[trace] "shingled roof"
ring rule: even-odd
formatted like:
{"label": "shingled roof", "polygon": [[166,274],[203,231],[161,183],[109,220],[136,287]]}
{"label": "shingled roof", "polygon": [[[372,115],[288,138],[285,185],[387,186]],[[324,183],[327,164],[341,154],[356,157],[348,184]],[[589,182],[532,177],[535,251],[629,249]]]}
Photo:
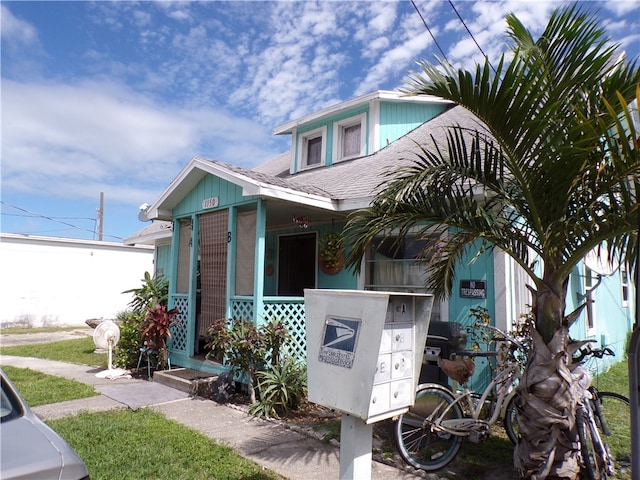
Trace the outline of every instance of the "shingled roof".
{"label": "shingled roof", "polygon": [[473,129],[483,128],[478,119],[462,107],[452,107],[373,154],[323,167],[315,168],[292,174],[290,172],[292,153],[286,152],[253,169],[249,169],[197,156],[192,159],[148,210],[148,219],[171,220],[173,208],[207,175],[212,175],[242,187],[243,195],[271,198],[336,212],[347,212],[369,205],[386,174],[416,159],[421,145],[445,144],[449,127],[458,126]]}
{"label": "shingled roof", "polygon": [[384,148],[370,155],[324,167],[316,168],[293,174],[289,173],[292,152],[288,152],[280,155],[253,169],[253,172],[265,173],[264,179],[292,189],[300,189],[304,191],[313,185],[316,193],[323,192],[333,200],[349,200],[372,197],[376,192],[384,175],[415,159],[420,145],[431,145],[434,139],[438,144],[445,144],[447,130],[452,126],[460,126],[474,129],[483,128],[478,119],[462,107],[454,106],[436,117],[423,124]]}

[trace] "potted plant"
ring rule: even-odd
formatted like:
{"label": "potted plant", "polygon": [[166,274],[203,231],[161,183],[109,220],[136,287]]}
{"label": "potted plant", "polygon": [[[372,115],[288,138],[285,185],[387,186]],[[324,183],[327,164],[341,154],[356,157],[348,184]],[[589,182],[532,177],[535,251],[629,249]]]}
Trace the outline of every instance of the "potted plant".
{"label": "potted plant", "polygon": [[344,240],[342,234],[339,232],[331,231],[323,235],[319,241],[319,265],[322,271],[329,275],[334,275],[341,271],[344,265]]}

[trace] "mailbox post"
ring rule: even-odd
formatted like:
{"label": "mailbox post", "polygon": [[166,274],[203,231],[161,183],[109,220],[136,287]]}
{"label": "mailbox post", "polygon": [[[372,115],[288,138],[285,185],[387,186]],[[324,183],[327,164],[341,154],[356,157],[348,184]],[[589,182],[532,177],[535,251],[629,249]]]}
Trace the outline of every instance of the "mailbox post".
{"label": "mailbox post", "polygon": [[405,412],[413,405],[420,372],[433,300],[433,295],[353,290],[322,290],[306,289],[305,296],[308,390],[308,397],[310,401],[342,412],[340,460],[340,479],[368,479],[371,475],[372,424]]}

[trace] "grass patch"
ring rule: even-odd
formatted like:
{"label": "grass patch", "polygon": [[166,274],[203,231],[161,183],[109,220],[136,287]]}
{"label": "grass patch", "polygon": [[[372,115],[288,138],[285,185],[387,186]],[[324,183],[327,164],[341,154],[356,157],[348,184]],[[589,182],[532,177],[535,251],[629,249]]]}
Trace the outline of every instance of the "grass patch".
{"label": "grass patch", "polygon": [[474,443],[465,438],[457,457],[454,461],[457,465],[458,475],[462,474],[465,480],[480,480],[488,478],[488,473],[495,470],[496,465],[503,465],[505,473],[513,469],[515,476],[515,470],[513,466],[513,457],[514,447],[503,428],[497,424],[492,427],[491,435],[486,441],[478,443]]}
{"label": "grass patch", "polygon": [[101,368],[107,368],[107,353],[94,353],[95,347],[92,337],[84,337],[78,339],[66,340],[49,343],[2,347],[0,347],[0,354],[27,357],[32,357],[86,365]]}
{"label": "grass patch", "polygon": [[160,413],[147,409],[142,409],[135,411],[121,411],[105,413],[82,413],[77,416],[48,421],[49,425],[65,438],[86,462],[92,480],[135,479],[187,480],[192,479],[222,479],[273,480],[281,477],[238,455],[229,447],[219,445],[204,435],[172,420],[168,420]]}
{"label": "grass patch", "polygon": [[75,326],[43,327],[16,327],[10,326],[0,328],[0,334],[19,334],[42,333],[46,333],[66,331],[73,331],[86,328],[83,326]]}
{"label": "grass patch", "polygon": [[94,396],[98,394],[93,387],[77,381],[46,374],[27,368],[21,368],[5,365],[2,368],[16,386],[19,391],[31,407],[90,397]]}
{"label": "grass patch", "polygon": [[609,370],[594,377],[592,383],[599,391],[608,391],[618,393],[628,397],[630,392],[629,387],[629,379],[628,360],[625,360],[612,365]]}

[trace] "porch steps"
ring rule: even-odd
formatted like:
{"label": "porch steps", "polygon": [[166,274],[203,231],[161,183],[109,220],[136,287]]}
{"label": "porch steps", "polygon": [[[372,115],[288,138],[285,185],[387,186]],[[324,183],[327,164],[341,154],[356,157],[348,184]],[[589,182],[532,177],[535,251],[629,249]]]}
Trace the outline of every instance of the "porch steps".
{"label": "porch steps", "polygon": [[153,380],[159,383],[170,387],[193,395],[205,397],[210,397],[214,386],[218,376],[210,373],[184,368],[176,368],[171,370],[157,371],[153,372]]}

